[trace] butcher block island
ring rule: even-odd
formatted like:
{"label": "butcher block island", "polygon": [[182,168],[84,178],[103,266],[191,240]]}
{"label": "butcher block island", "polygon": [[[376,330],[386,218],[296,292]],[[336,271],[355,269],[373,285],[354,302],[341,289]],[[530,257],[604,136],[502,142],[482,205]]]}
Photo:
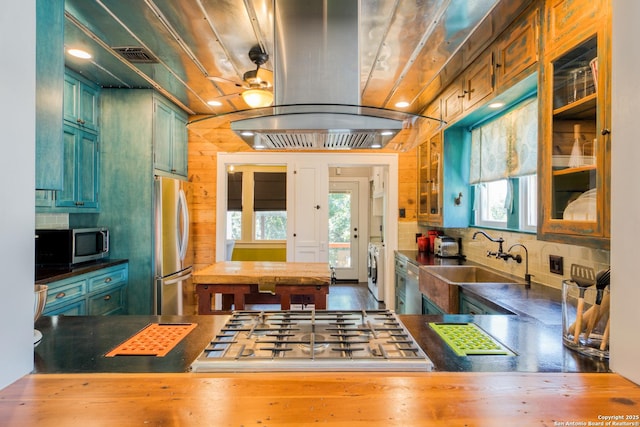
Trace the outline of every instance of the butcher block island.
{"label": "butcher block island", "polygon": [[[279,296],[282,310],[289,310],[292,296],[311,296],[316,309],[326,309],[326,301],[331,281],[331,271],[328,263],[286,262],[256,261],[225,261],[216,263],[193,273],[193,280],[198,298],[198,314],[213,314],[220,311],[227,311],[231,309],[231,304],[237,310],[243,310],[245,306],[245,298],[248,295],[269,294]],[[222,294],[222,303],[221,310],[215,307],[215,294]]]}

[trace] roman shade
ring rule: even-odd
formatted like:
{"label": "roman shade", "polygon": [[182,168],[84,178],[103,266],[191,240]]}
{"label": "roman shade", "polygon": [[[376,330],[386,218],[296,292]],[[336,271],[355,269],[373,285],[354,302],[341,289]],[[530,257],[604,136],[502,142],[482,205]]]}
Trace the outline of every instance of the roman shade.
{"label": "roman shade", "polygon": [[472,130],[471,156],[470,167],[470,184],[493,181],[513,177],[535,174],[537,170],[538,124],[538,99],[534,97],[523,102],[509,112]]}
{"label": "roman shade", "polygon": [[227,174],[227,211],[242,211],[242,188],[243,172],[231,172]]}
{"label": "roman shade", "polygon": [[286,211],[286,172],[254,172],[254,211]]}

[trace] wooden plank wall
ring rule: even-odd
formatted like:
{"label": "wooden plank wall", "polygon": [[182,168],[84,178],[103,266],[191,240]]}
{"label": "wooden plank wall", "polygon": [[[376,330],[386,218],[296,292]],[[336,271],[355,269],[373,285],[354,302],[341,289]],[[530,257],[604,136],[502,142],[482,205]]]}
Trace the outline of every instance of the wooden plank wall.
{"label": "wooden plank wall", "polygon": [[192,238],[194,253],[194,266],[196,270],[206,267],[215,261],[216,219],[217,152],[249,151],[247,146],[228,128],[202,130],[189,128],[188,157],[189,180],[192,184],[193,195],[191,207],[192,219]]}
{"label": "wooden plank wall", "polygon": [[398,160],[398,205],[399,209],[405,209],[405,218],[398,218],[398,222],[417,222],[417,147],[414,148],[404,153],[399,153]]}

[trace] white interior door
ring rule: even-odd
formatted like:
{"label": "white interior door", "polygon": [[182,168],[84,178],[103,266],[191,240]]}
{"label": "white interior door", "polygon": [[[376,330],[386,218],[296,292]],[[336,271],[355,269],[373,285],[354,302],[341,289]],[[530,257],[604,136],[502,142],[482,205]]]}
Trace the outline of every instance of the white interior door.
{"label": "white interior door", "polygon": [[329,262],[335,269],[336,280],[358,280],[359,276],[360,241],[362,237],[359,222],[359,183],[355,181],[332,181],[330,184],[329,199],[328,203],[329,207],[329,241],[328,248]]}
{"label": "white interior door", "polygon": [[293,187],[294,222],[293,227],[294,257],[287,256],[288,261],[305,262],[323,262],[327,261],[326,242],[326,228],[327,208],[326,204],[327,184],[327,177],[323,170],[314,164],[297,164],[294,171]]}

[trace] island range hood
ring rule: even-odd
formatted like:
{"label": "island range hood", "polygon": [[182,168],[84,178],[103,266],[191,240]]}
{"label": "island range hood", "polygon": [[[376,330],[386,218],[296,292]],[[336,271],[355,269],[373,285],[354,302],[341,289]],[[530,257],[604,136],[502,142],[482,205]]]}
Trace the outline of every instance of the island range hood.
{"label": "island range hood", "polygon": [[359,20],[359,2],[355,0],[274,0],[275,43],[274,68],[274,107],[265,108],[266,115],[231,121],[231,128],[252,147],[268,149],[336,149],[379,148],[385,145],[402,129],[407,126],[403,113],[390,110],[360,106]]}

